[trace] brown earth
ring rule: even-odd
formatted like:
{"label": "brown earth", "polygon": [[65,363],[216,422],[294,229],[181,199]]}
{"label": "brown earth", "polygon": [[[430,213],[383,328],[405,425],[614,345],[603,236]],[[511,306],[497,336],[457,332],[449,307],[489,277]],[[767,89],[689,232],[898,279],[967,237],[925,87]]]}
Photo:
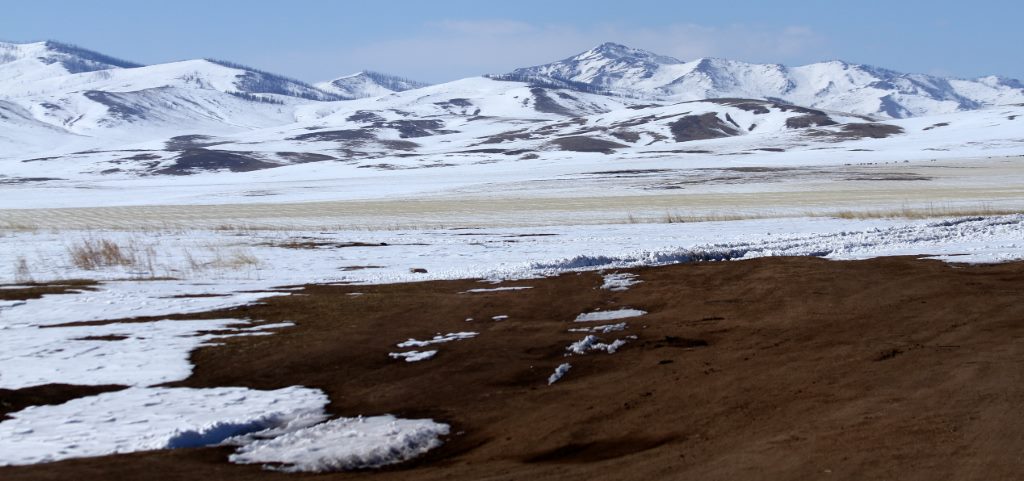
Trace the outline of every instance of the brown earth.
{"label": "brown earth", "polygon": [[45,295],[71,293],[93,290],[93,286],[97,284],[95,281],[87,280],[76,280],[63,281],[49,284],[28,283],[13,285],[2,285],[0,289],[0,300],[9,301],[21,301],[40,298]]}
{"label": "brown earth", "polygon": [[0,389],[0,420],[6,418],[9,413],[16,412],[31,406],[62,404],[73,399],[124,389],[126,386],[110,385],[89,386],[61,384],[49,384],[19,389]]}
{"label": "brown earth", "polygon": [[[809,258],[773,258],[748,261],[683,265],[634,270],[644,282],[623,293],[601,290],[597,272],[504,284],[534,287],[528,290],[465,294],[465,290],[490,286],[469,280],[374,286],[309,286],[299,295],[274,298],[263,304],[202,315],[209,318],[238,317],[298,323],[274,335],[228,339],[225,346],[204,348],[194,353],[195,375],[180,386],[240,386],[269,389],[299,384],[321,388],[331,396],[330,413],[347,416],[392,413],[405,417],[429,417],[454,425],[446,445],[412,464],[378,472],[287,475],[226,463],[227,448],[190,449],[76,460],[0,470],[4,481],[75,479],[196,479],[551,480],[647,480],[842,479],[961,480],[1019,479],[1024,465],[1024,304],[1024,263],[966,267],[904,257],[842,262]],[[629,321],[630,330],[600,336],[606,340],[637,334],[617,353],[564,357],[565,346],[584,335],[566,331],[578,313],[629,306],[651,312]],[[388,359],[398,341],[456,331],[478,331],[478,338],[439,345],[435,359],[414,364]],[[562,361],[574,366],[564,379],[549,387],[547,378]]]}

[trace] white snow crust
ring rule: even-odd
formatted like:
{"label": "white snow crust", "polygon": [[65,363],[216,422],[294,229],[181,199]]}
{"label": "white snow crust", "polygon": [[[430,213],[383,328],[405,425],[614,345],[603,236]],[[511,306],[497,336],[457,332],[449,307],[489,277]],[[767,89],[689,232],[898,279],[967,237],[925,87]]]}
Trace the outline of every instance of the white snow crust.
{"label": "white snow crust", "polygon": [[335,419],[321,424],[294,431],[272,439],[256,441],[243,446],[229,458],[232,462],[242,464],[265,464],[267,468],[287,472],[324,472],[374,468],[400,463],[414,458],[440,446],[442,442],[440,438],[449,434],[449,425],[426,419],[406,420],[387,415],[383,416]]}
{"label": "white snow crust", "polygon": [[567,374],[572,367],[570,363],[563,363],[556,367],[553,373],[549,376],[548,381],[548,385],[551,385],[560,380]]}
{"label": "white snow crust", "polygon": [[622,309],[607,311],[599,311],[587,313],[583,313],[577,316],[574,322],[585,322],[608,321],[629,318],[642,316],[648,313],[642,310],[627,308]]}
{"label": "white snow crust", "polygon": [[73,400],[60,405],[31,407],[9,415],[13,418],[0,422],[0,466],[30,464],[73,458],[160,449],[204,446],[218,444],[234,436],[267,430],[294,429],[315,424],[326,418],[322,411],[328,402],[327,396],[319,390],[297,387],[268,391],[226,387],[206,389],[172,388],[132,388]]}

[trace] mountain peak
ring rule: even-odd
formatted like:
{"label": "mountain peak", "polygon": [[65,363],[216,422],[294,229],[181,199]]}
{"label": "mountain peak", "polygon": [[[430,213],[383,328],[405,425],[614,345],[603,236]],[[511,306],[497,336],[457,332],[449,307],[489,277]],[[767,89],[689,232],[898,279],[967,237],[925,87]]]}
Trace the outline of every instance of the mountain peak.
{"label": "mountain peak", "polygon": [[718,58],[700,58],[685,63],[673,58],[612,42],[607,42],[574,56],[557,62],[514,70],[508,77],[553,84],[582,85],[583,92],[595,87],[601,91],[655,100],[697,100],[715,98],[779,99],[795,105],[861,114],[900,117],[969,110],[986,105],[1015,102],[1024,96],[1024,87],[1019,81],[991,77],[959,82],[928,75],[902,73],[882,68],[836,60],[795,67],[787,67],[777,64],[756,64]]}
{"label": "mountain peak", "polygon": [[340,77],[330,81],[316,84],[318,88],[346,98],[354,99],[380,96],[392,93],[422,88],[431,84],[393,75],[368,70],[364,70],[356,73]]}
{"label": "mountain peak", "polygon": [[611,42],[605,42],[573,58],[579,59],[596,58],[598,57],[610,60],[619,61],[644,62],[659,64],[677,64],[682,62],[674,58],[656,54],[646,50],[630,47],[622,44]]}

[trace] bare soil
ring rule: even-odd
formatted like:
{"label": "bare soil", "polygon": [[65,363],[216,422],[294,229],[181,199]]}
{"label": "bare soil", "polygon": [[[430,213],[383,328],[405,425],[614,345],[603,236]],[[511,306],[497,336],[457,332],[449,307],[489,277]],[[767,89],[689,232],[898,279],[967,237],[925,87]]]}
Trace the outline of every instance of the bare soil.
{"label": "bare soil", "polygon": [[58,283],[42,284],[33,283],[21,284],[10,286],[0,286],[6,288],[0,289],[0,300],[9,301],[20,301],[40,298],[45,295],[93,290],[97,282],[89,280],[66,280]]}
{"label": "bare soil", "polygon": [[[460,292],[489,285],[469,280],[370,286],[309,285],[300,294],[270,299],[267,303],[201,315],[209,318],[241,317],[298,324],[271,336],[240,337],[194,352],[195,375],[178,386],[242,386],[269,390],[298,384],[320,388],[331,396],[330,413],[347,416],[392,413],[405,417],[431,417],[454,426],[444,446],[412,464],[382,471],[304,476],[287,475],[226,463],[226,447],[142,453],[0,469],[3,480],[112,479],[284,479],[291,478],[404,480],[645,480],[844,479],[961,480],[1018,479],[1024,467],[1024,417],[1020,416],[1024,386],[1024,263],[966,267],[910,257],[841,262],[809,258],[773,258],[748,261],[683,265],[633,270],[644,282],[622,293],[602,290],[598,272],[506,283],[533,289],[469,294]],[[638,335],[617,353],[564,357],[566,346],[584,335],[567,332],[578,313],[627,307],[647,310],[649,315],[629,320],[628,331],[601,335],[602,339]],[[458,331],[479,331],[477,338],[440,345],[436,358],[416,364],[388,359],[399,341]],[[573,363],[566,377],[549,387],[547,377],[562,362]]]}
{"label": "bare soil", "polygon": [[124,389],[127,386],[109,385],[91,386],[60,384],[49,384],[14,390],[10,389],[0,389],[0,420],[6,418],[9,413],[16,412],[31,406],[62,404],[73,399]]}

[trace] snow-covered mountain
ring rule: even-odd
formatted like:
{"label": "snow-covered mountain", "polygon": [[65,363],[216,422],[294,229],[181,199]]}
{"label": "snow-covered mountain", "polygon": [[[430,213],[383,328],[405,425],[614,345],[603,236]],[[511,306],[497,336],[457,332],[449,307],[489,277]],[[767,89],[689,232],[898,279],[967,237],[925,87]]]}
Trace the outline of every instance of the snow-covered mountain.
{"label": "snow-covered mountain", "polygon": [[358,73],[341,77],[330,81],[314,84],[317,88],[347,99],[354,99],[374,97],[426,87],[430,84],[391,75],[370,71],[363,71]]}
{"label": "snow-covered mountain", "polygon": [[384,96],[341,102],[310,104],[298,110],[300,121],[287,125],[226,134],[176,136],[116,150],[76,153],[40,164],[20,165],[25,176],[44,177],[38,169],[45,168],[49,177],[74,178],[101,176],[193,175],[215,172],[240,172],[316,163],[326,169],[364,169],[386,171],[530,161],[558,161],[588,157],[603,162],[649,156],[711,154],[718,151],[748,153],[764,148],[774,153],[797,144],[812,144],[817,148],[867,138],[883,138],[902,135],[902,129],[861,116],[811,109],[765,100],[717,99],[656,105],[634,99],[544,87],[528,83],[477,77]]}
{"label": "snow-covered mountain", "polygon": [[9,147],[7,154],[22,152],[35,146],[47,147],[57,153],[71,149],[87,149],[128,142],[186,134],[223,134],[295,122],[295,109],[305,104],[339,100],[343,97],[318,89],[306,83],[228,62],[213,60],[192,60],[145,66],[116,59],[84,49],[54,42],[26,44],[0,43],[0,98],[8,115],[0,115],[0,129],[10,132],[26,128],[39,129],[46,134],[38,137],[22,136]]}
{"label": "snow-covered mountain", "polygon": [[[908,155],[961,149],[1019,149],[1018,119],[1024,119],[1022,91],[1018,81],[993,77],[969,81],[943,79],[833,62],[791,68],[709,59],[687,62],[609,43],[565,61],[497,76],[469,78],[432,86],[368,71],[315,86],[225,61],[193,60],[143,66],[63,44],[46,42],[33,44],[0,44],[0,163],[7,178],[103,179],[250,171],[316,163],[331,173],[336,169],[402,170],[509,162],[601,162],[695,155],[736,156],[785,151],[820,159],[820,151],[853,152],[872,151],[880,145],[908,145]],[[918,117],[923,126],[885,122],[884,118],[950,111],[944,120]],[[944,135],[956,132],[959,144],[943,144]],[[994,111],[989,104],[1008,104]]]}
{"label": "snow-covered mountain", "polygon": [[715,58],[706,58],[684,61],[613,43],[606,43],[573,57],[545,65],[517,69],[509,75],[521,79],[576,82],[599,88],[642,97],[669,100],[695,100],[711,98],[748,98],[777,100],[807,107],[897,118],[972,110],[985,106],[1024,102],[1024,85],[1013,79],[986,77],[970,80],[945,78],[921,74],[907,74],[871,66],[835,61],[792,67],[775,64],[755,64]]}
{"label": "snow-covered mountain", "polygon": [[0,43],[0,84],[11,82],[29,82],[62,75],[118,68],[134,68],[142,65],[118,59],[71,45],[50,41],[24,44]]}

